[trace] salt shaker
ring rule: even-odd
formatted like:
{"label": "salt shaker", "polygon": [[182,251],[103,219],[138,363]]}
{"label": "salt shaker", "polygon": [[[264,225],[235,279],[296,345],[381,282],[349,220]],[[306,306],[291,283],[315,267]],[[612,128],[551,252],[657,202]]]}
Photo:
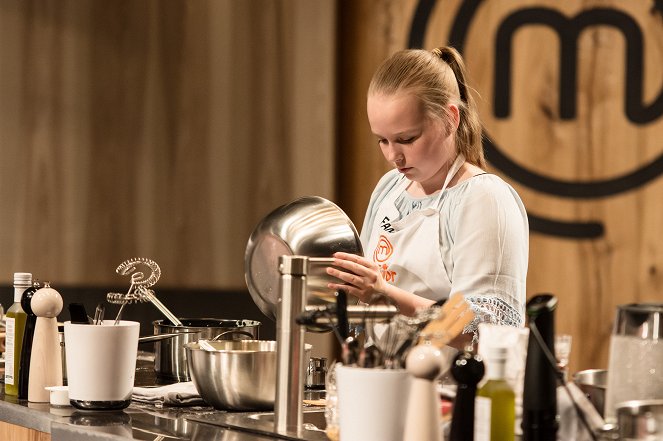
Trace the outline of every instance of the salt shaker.
{"label": "salt shaker", "polygon": [[63,381],[61,353],[57,325],[57,317],[63,307],[62,296],[46,282],[43,287],[35,292],[31,301],[32,312],[37,316],[33,340],[29,374],[28,401],[33,402],[50,402],[50,392],[44,388],[50,386],[61,386]]}

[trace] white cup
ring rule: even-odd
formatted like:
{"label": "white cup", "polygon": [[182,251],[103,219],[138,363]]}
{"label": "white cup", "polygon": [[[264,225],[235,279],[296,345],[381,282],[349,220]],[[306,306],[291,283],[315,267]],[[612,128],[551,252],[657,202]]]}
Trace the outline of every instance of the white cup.
{"label": "white cup", "polygon": [[68,387],[71,404],[77,408],[91,410],[110,410],[123,409],[130,404],[134,382],[140,323],[132,321],[121,321],[115,326],[113,320],[104,320],[102,325],[80,324],[73,324],[67,320],[64,326]]}
{"label": "white cup", "polygon": [[340,439],[344,441],[401,441],[403,437],[407,404],[411,380],[411,376],[405,369],[371,369],[336,365],[336,375],[339,425],[340,429]]}

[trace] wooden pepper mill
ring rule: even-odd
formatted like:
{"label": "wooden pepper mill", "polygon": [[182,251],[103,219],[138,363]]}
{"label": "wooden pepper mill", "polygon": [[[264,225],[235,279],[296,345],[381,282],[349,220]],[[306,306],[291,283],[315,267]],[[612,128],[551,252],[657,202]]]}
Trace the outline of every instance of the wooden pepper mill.
{"label": "wooden pepper mill", "polygon": [[442,433],[440,429],[441,417],[440,399],[435,386],[435,380],[442,373],[444,357],[439,349],[431,344],[424,343],[413,347],[409,352],[406,359],[406,370],[414,376],[410,389],[403,441],[442,441]]}
{"label": "wooden pepper mill", "polygon": [[28,402],[50,402],[49,391],[44,388],[50,386],[59,386],[63,384],[61,351],[58,334],[57,317],[63,307],[62,296],[46,282],[43,287],[35,292],[31,301],[32,312],[37,316],[32,346],[32,351],[30,363],[28,393]]}

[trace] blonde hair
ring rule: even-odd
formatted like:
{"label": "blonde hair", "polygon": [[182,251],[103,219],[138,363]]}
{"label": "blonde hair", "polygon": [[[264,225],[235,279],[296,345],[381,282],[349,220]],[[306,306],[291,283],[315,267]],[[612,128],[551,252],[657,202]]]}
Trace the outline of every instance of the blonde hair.
{"label": "blonde hair", "polygon": [[448,104],[455,104],[459,110],[459,123],[456,133],[456,153],[463,153],[467,161],[482,168],[486,165],[481,141],[482,130],[477,109],[466,82],[466,69],[461,55],[454,48],[446,46],[434,49],[430,51],[415,49],[399,51],[384,61],[375,73],[369,86],[368,95],[384,94],[389,95],[402,92],[414,94],[423,104],[426,114],[431,118],[439,118],[443,120],[448,130],[452,130],[452,119],[448,109]]}

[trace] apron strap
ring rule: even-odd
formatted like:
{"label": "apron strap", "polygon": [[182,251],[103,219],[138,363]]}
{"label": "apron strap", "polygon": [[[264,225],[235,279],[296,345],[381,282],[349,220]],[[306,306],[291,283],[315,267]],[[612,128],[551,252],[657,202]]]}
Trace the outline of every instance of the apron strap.
{"label": "apron strap", "polygon": [[464,164],[465,160],[463,153],[459,153],[450,168],[447,174],[445,181],[441,190],[436,200],[436,204],[435,205],[439,208],[442,198],[443,193],[447,187],[450,182],[455,176]]}

